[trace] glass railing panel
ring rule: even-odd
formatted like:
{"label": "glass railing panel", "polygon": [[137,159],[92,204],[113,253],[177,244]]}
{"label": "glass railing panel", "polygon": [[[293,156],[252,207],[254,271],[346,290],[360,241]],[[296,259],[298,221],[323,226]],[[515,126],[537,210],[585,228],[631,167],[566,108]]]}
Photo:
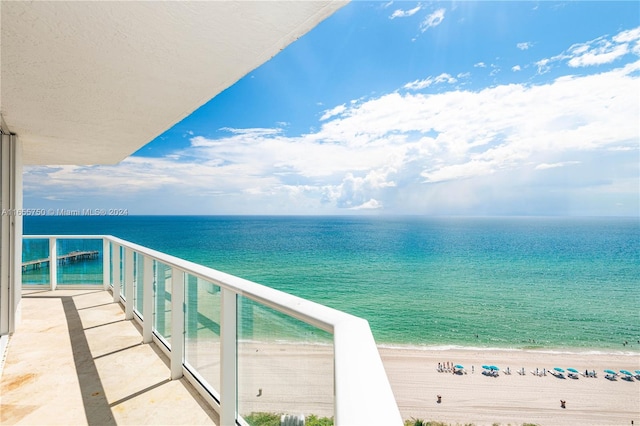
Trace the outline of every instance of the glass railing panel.
{"label": "glass railing panel", "polygon": [[172,268],[164,263],[155,261],[155,274],[156,278],[155,295],[154,329],[157,334],[163,338],[168,347],[170,347],[171,327],[171,303],[172,281]]}
{"label": "glass railing panel", "polygon": [[23,285],[44,285],[48,286],[50,284],[49,253],[49,239],[23,239],[22,262],[22,281]]}
{"label": "glass railing panel", "polygon": [[[113,287],[115,278],[118,278],[121,288],[121,292],[124,296],[123,286],[122,288],[124,277],[124,267],[123,269],[124,261],[124,248],[113,243],[110,243],[109,246],[110,251],[109,258],[111,271],[110,278],[110,286]],[[119,255],[117,262],[114,262],[114,253]]]}
{"label": "glass railing panel", "polygon": [[220,320],[221,294],[220,287],[209,282],[187,274],[185,284],[185,364],[190,371],[196,371],[200,379],[206,381],[205,385],[215,394],[220,388]]}
{"label": "glass railing panel", "polygon": [[237,353],[238,369],[237,375],[238,385],[238,412],[249,425],[260,424],[258,420],[270,416],[279,419],[281,415],[304,415],[307,420],[312,416],[322,419],[327,424],[332,424],[331,418],[334,412],[333,347],[331,334],[267,307],[242,296],[238,296],[238,349]]}
{"label": "glass railing panel", "polygon": [[113,288],[114,276],[115,272],[114,271],[113,257],[114,245],[111,241],[108,245],[109,249],[109,266],[110,270],[109,279],[109,286]]}
{"label": "glass railing panel", "polygon": [[134,255],[135,272],[134,279],[135,288],[134,297],[134,309],[141,318],[143,318],[144,287],[144,256],[136,252]]}
{"label": "glass railing panel", "polygon": [[103,244],[101,239],[57,239],[57,285],[103,285]]}

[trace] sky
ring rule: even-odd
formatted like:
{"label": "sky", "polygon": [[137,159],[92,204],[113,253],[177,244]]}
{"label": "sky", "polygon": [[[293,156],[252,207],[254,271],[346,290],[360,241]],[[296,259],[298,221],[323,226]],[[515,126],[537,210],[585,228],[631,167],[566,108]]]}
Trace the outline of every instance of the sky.
{"label": "sky", "polygon": [[121,163],[114,166],[28,166],[24,172],[24,208],[63,209],[126,209],[129,214],[190,215],[302,215],[625,216],[640,216],[640,2],[546,1],[363,2],[355,0]]}

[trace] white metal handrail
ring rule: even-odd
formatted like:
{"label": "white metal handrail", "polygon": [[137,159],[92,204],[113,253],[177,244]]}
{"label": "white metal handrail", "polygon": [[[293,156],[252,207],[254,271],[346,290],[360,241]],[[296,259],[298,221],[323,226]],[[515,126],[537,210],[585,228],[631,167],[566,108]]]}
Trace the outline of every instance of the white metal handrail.
{"label": "white metal handrail", "polygon": [[[366,320],[290,294],[249,281],[229,274],[108,235],[29,235],[23,239],[46,239],[50,241],[50,257],[55,257],[57,239],[101,239],[103,243],[104,287],[109,287],[113,272],[113,293],[115,301],[125,300],[125,314],[127,319],[133,318],[133,253],[144,256],[146,271],[151,260],[160,262],[172,268],[172,285],[179,290],[172,293],[172,307],[171,377],[175,379],[182,376],[184,352],[181,336],[184,329],[183,308],[183,290],[185,273],[220,286],[222,295],[220,324],[221,358],[221,370],[219,411],[222,425],[236,425],[237,401],[237,295],[243,296],[291,317],[333,334],[334,354],[334,416],[336,425],[401,425],[402,420],[369,326]],[[151,322],[146,314],[153,309],[145,292],[152,292],[152,285],[146,277],[150,275],[145,273],[145,289],[143,323],[143,341],[150,342]],[[124,247],[124,275],[126,294],[121,294],[120,270],[119,247]],[[113,247],[114,259],[111,263],[109,245]],[[55,279],[52,275],[51,289],[55,289]]]}

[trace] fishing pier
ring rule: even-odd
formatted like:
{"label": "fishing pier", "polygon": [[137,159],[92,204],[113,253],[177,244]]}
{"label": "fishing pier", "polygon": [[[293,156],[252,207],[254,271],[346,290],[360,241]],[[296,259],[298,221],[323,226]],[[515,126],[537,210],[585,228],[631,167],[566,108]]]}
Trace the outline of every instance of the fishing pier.
{"label": "fishing pier", "polygon": [[[74,251],[64,255],[58,256],[57,259],[58,264],[63,264],[81,261],[84,260],[97,259],[99,256],[99,251]],[[35,270],[40,269],[44,267],[49,267],[50,258],[43,258],[45,259],[40,259],[28,261],[22,263],[22,271],[25,272],[30,269]]]}

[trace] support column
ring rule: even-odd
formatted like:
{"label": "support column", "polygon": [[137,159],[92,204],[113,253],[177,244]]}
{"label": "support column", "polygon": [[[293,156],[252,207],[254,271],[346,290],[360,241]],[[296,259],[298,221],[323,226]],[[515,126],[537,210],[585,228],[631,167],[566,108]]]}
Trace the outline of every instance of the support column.
{"label": "support column", "polygon": [[220,375],[221,379],[220,392],[220,419],[222,425],[236,425],[237,401],[237,294],[229,289],[221,288],[221,331],[220,335],[221,343],[221,354]]}
{"label": "support column", "polygon": [[11,307],[12,305],[9,295],[10,283],[9,285],[10,275],[11,231],[12,209],[10,201],[11,175],[10,148],[11,140],[11,136],[2,133],[0,147],[0,207],[2,213],[0,217],[0,335],[9,334],[10,330],[9,324],[10,318],[13,314]]}
{"label": "support column", "polygon": [[0,336],[14,332],[19,313],[22,284],[22,206],[22,148],[19,140],[16,136],[0,129],[0,224]]}

